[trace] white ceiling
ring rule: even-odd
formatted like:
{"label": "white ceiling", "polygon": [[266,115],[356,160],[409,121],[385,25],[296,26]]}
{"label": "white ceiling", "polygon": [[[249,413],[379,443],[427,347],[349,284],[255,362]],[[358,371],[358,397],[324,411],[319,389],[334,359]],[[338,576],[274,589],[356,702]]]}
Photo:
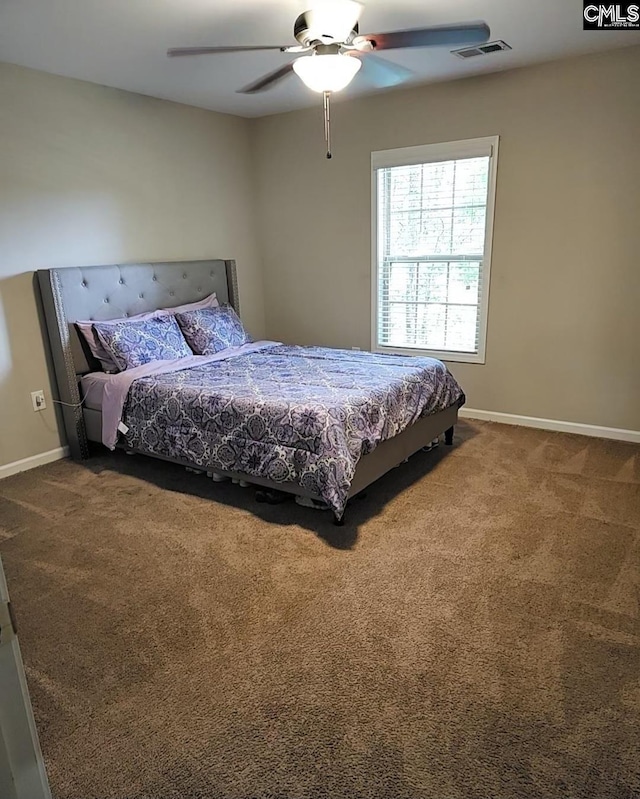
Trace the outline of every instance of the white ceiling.
{"label": "white ceiling", "polygon": [[[0,0],[0,60],[122,89],[243,116],[258,116],[317,104],[318,98],[294,76],[267,93],[251,96],[238,95],[235,90],[286,62],[288,55],[277,52],[234,54],[168,60],[164,52],[171,46],[254,44],[294,44],[292,27],[296,16],[313,4],[313,0],[89,0]],[[514,50],[462,61],[445,49],[390,51],[385,56],[416,71],[415,84],[501,70],[530,63],[640,43],[640,31],[582,31],[582,0],[366,0],[360,23],[362,34],[445,23],[483,19],[490,24],[493,39],[505,39]],[[357,78],[345,94],[371,93],[372,89]]]}

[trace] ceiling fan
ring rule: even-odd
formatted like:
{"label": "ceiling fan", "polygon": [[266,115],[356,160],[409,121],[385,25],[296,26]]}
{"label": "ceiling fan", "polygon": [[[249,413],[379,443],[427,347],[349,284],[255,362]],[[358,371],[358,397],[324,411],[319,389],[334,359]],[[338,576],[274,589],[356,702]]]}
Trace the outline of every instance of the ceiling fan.
{"label": "ceiling fan", "polygon": [[374,53],[384,50],[425,47],[474,45],[486,42],[490,37],[490,30],[485,21],[435,26],[375,34],[360,34],[358,22],[363,6],[353,0],[324,0],[298,16],[294,24],[294,36],[299,44],[288,46],[226,46],[171,48],[166,54],[172,57],[274,50],[295,55],[295,59],[240,89],[238,93],[253,94],[267,90],[294,73],[312,90],[324,94],[325,136],[327,144],[327,158],[331,158],[329,106],[330,94],[346,88],[361,68],[366,79],[375,87],[390,87],[403,82],[413,75],[412,71],[378,57]]}

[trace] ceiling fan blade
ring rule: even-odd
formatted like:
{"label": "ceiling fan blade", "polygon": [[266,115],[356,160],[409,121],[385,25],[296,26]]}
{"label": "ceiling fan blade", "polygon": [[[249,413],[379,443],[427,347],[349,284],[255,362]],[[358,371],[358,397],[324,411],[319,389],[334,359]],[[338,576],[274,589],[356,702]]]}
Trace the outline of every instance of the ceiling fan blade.
{"label": "ceiling fan blade", "polygon": [[326,37],[338,42],[346,41],[357,23],[361,14],[363,7],[362,3],[351,0],[316,0],[312,8],[305,14],[310,29],[318,38]]}
{"label": "ceiling fan blade", "polygon": [[[359,76],[373,86],[380,88],[387,88],[399,85],[416,76],[413,71],[402,66],[378,57],[369,52],[364,52],[354,56],[360,58],[362,66]],[[358,51],[352,51],[349,55],[354,54]]]}
{"label": "ceiling fan blade", "polygon": [[216,46],[212,47],[198,47],[172,48],[167,51],[168,57],[190,56],[212,54],[241,52],[274,50],[283,51],[287,50],[287,46],[243,46],[219,47]]}
{"label": "ceiling fan blade", "polygon": [[290,62],[276,70],[263,76],[257,80],[238,90],[237,93],[250,94],[255,94],[269,89],[286,77],[293,73],[293,62]]}
{"label": "ceiling fan blade", "polygon": [[491,34],[489,26],[483,22],[438,26],[377,34],[368,34],[357,36],[354,40],[353,44],[356,48],[366,50],[369,42],[373,50],[437,46],[455,46],[479,44],[489,40]]}

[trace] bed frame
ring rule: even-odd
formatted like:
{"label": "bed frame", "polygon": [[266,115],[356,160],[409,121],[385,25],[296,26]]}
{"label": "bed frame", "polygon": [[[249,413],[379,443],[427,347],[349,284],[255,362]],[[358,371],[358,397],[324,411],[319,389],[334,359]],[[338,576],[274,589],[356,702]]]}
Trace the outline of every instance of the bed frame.
{"label": "bed frame", "polygon": [[[72,458],[79,460],[89,458],[89,441],[101,443],[101,415],[99,411],[82,407],[79,385],[81,375],[101,369],[73,324],[78,319],[102,321],[199,300],[215,291],[220,301],[230,303],[240,316],[240,307],[235,260],[209,260],[115,265],[39,270],[37,276],[59,398],[61,402],[63,425]],[[387,472],[444,433],[446,444],[452,444],[458,409],[452,406],[444,411],[421,419],[399,435],[378,445],[374,451],[362,457],[357,467],[349,496],[354,496]],[[318,501],[322,500],[293,483],[279,483],[235,472],[219,472],[225,475],[261,486],[276,494],[283,491],[308,497]],[[176,461],[185,467],[200,471],[203,467],[184,461]]]}

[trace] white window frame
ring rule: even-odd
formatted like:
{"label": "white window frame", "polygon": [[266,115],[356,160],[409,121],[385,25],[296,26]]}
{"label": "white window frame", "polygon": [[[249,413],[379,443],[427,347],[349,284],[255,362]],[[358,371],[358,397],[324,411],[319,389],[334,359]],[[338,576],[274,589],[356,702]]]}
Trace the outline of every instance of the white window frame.
{"label": "white window frame", "polygon": [[[371,152],[372,235],[372,288],[371,348],[374,352],[410,355],[425,355],[452,362],[485,363],[491,269],[498,159],[499,135],[458,141]],[[468,352],[395,347],[378,344],[378,281],[379,277],[378,236],[378,169],[485,156],[490,156],[486,213],[486,229],[478,311],[480,315],[478,349],[477,353]]]}

